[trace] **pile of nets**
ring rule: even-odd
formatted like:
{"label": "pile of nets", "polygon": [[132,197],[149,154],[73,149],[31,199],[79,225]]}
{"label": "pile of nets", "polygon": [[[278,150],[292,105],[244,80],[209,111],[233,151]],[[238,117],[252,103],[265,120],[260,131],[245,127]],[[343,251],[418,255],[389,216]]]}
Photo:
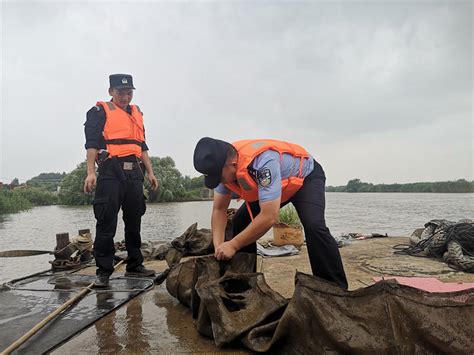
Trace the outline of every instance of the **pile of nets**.
{"label": "pile of nets", "polygon": [[410,238],[410,246],[401,245],[395,246],[395,254],[403,254],[417,256],[426,256],[441,259],[454,269],[466,272],[474,272],[474,222],[468,219],[464,219],[457,222],[445,220],[435,220],[430,221],[425,224],[425,228],[415,230]]}

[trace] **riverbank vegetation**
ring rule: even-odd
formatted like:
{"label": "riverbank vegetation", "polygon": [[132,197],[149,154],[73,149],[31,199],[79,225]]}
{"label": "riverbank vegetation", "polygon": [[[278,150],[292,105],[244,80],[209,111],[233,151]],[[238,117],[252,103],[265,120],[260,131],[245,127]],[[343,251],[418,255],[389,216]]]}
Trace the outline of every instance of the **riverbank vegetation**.
{"label": "riverbank vegetation", "polygon": [[327,192],[349,192],[353,193],[360,192],[391,192],[414,193],[474,193],[474,181],[468,181],[464,179],[460,179],[455,181],[433,182],[422,182],[403,184],[375,184],[363,182],[359,179],[352,179],[344,186],[336,186],[338,187],[328,186],[326,189]]}
{"label": "riverbank vegetation", "polygon": [[[174,160],[170,157],[158,158],[160,157],[150,157],[154,173],[158,180],[159,186],[157,190],[153,191],[148,181],[145,179],[144,192],[148,202],[176,202],[197,200],[201,200],[201,191],[204,184],[204,177],[190,178],[188,175],[183,177],[179,170],[176,168]],[[70,173],[65,176],[60,185],[59,200],[60,204],[69,205],[85,205],[90,204],[93,198],[93,194],[85,194],[83,191],[84,181],[86,177],[86,162],[82,162]]]}
{"label": "riverbank vegetation", "polygon": [[7,187],[0,190],[0,214],[7,213],[13,213],[28,209],[34,206],[54,205],[60,203],[57,194],[47,190],[35,186],[31,187],[23,185],[13,188]]}
{"label": "riverbank vegetation", "polygon": [[40,189],[52,192],[56,192],[62,181],[67,174],[65,172],[61,173],[42,173],[35,177],[27,181],[26,182],[26,186],[40,188]]}
{"label": "riverbank vegetation", "polygon": [[[7,213],[12,213],[28,209],[34,206],[39,206],[60,204],[67,205],[85,205],[90,204],[93,198],[93,194],[84,194],[83,189],[84,180],[86,176],[86,163],[82,162],[71,173],[43,173],[29,180],[21,186],[16,178],[10,184],[4,185],[0,190],[0,214]],[[159,183],[158,191],[153,191],[146,180],[144,186],[144,192],[149,202],[171,202],[201,200],[204,183],[204,176],[192,178],[188,176],[183,176],[180,171],[176,168],[174,160],[170,157],[151,157],[152,166]],[[332,192],[397,192],[469,193],[474,192],[474,181],[469,181],[462,179],[454,181],[438,182],[424,182],[405,184],[375,184],[362,182],[358,179],[352,179],[344,186],[328,186],[325,191]]]}
{"label": "riverbank vegetation", "polygon": [[[86,175],[86,162],[81,162],[71,173],[43,173],[29,180],[24,184],[20,185],[17,178],[0,190],[0,213],[12,213],[28,209],[34,206],[53,205],[57,204],[68,205],[85,205],[90,204],[93,198],[93,194],[85,194],[82,189]],[[174,160],[170,157],[151,157],[152,166],[159,183],[158,191],[153,191],[146,180],[144,186],[144,192],[149,202],[171,202],[201,200],[201,194],[204,183],[204,176],[193,178],[184,175],[176,168]]]}

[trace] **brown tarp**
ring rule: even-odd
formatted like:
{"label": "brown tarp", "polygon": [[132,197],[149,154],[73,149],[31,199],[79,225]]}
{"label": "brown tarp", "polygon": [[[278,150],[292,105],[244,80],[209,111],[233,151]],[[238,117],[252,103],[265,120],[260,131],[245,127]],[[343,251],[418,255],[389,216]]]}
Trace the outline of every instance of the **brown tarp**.
{"label": "brown tarp", "polygon": [[277,348],[286,353],[308,353],[312,351],[344,353],[445,353],[472,354],[474,350],[473,340],[474,328],[474,290],[449,293],[430,293],[406,286],[386,281],[355,291],[345,291],[330,283],[310,275],[297,272],[295,292],[280,320],[270,342],[264,343],[259,335],[260,329],[256,328],[249,333],[244,342],[251,350],[264,351]]}
{"label": "brown tarp", "polygon": [[166,285],[168,292],[186,306],[191,307],[192,297],[196,298],[195,286],[198,281],[198,276],[201,276],[200,285],[210,280],[216,280],[223,276],[228,271],[240,273],[247,273],[254,270],[256,259],[255,255],[244,253],[237,253],[236,256],[229,261],[218,262],[213,256],[208,256],[189,259],[174,266],[171,270],[166,280]]}
{"label": "brown tarp", "polygon": [[244,253],[238,253],[231,261],[224,264],[225,268],[213,257],[196,259],[196,268],[197,279],[192,304],[193,314],[197,320],[197,329],[202,335],[212,336],[218,347],[228,344],[239,338],[250,330],[259,325],[286,306],[288,301],[268,286],[265,281],[262,273],[253,273],[255,260],[255,255]]}
{"label": "brown tarp", "polygon": [[446,293],[430,293],[388,281],[381,282],[369,287],[353,291],[346,291],[324,280],[301,273],[296,274],[295,292],[291,300],[286,300],[266,284],[263,274],[247,272],[253,267],[254,259],[247,254],[239,253],[229,262],[218,262],[212,257],[196,258],[177,265],[168,276],[167,285],[169,292],[184,304],[192,309],[198,331],[213,338],[218,346],[240,343],[252,351],[261,352],[267,351],[294,354],[325,353],[445,353],[474,354],[473,336],[474,332],[474,290]]}

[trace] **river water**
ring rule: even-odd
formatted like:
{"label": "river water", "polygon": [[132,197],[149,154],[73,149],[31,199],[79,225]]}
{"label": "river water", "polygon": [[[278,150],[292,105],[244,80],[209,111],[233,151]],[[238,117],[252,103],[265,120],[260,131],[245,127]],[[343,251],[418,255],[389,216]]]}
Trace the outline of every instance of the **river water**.
{"label": "river water", "polygon": [[[431,219],[447,219],[456,221],[462,218],[474,218],[474,194],[362,193],[326,193],[326,223],[334,236],[349,232],[370,233],[387,233],[392,236],[407,235]],[[0,215],[0,251],[18,249],[53,250],[56,243],[55,233],[67,232],[72,236],[77,234],[77,230],[89,228],[94,231],[95,222],[91,206],[47,206],[34,208],[28,211],[9,215]],[[171,240],[178,236],[192,223],[197,222],[200,228],[209,228],[212,201],[153,204],[149,204],[142,222],[142,240]],[[50,268],[48,261],[53,259],[50,254],[16,258],[0,258],[0,283]],[[123,223],[120,218],[115,241],[123,240]],[[233,201],[231,207],[237,207],[241,204]]]}

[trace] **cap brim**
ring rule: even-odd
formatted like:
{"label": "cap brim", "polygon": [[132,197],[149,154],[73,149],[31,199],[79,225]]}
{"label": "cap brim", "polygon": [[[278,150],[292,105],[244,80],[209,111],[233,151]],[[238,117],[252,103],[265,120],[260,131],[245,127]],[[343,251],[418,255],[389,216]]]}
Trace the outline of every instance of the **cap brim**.
{"label": "cap brim", "polygon": [[211,176],[207,175],[209,176],[205,176],[204,183],[207,188],[212,189],[216,188],[220,183],[221,181],[221,176]]}
{"label": "cap brim", "polygon": [[117,86],[111,87],[114,89],[131,89],[135,90],[135,87],[131,86],[127,85],[129,86]]}

